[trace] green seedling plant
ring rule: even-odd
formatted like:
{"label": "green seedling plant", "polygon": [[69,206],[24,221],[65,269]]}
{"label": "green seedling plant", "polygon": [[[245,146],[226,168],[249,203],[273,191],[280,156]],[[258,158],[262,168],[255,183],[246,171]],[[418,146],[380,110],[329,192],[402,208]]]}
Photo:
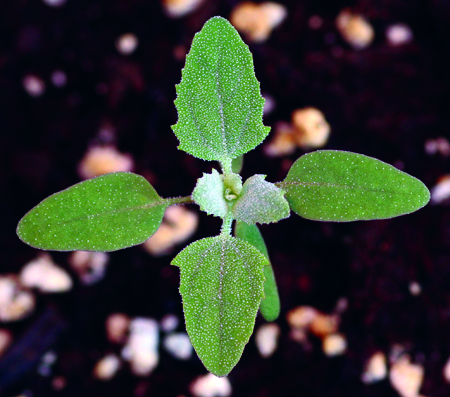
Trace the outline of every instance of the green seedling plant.
{"label": "green seedling plant", "polygon": [[281,309],[274,274],[263,238],[256,224],[277,222],[290,216],[291,210],[304,218],[319,221],[343,222],[391,218],[418,210],[429,201],[430,193],[421,181],[377,159],[345,151],[325,150],[312,152],[302,156],[293,164],[284,180],[277,183],[266,182],[265,175],[255,175],[243,181],[239,174],[243,155],[258,146],[268,135],[270,128],[263,125],[262,119],[264,102],[254,71],[251,53],[231,24],[221,17],[213,17],[195,36],[183,70],[175,102],[178,112],[178,122],[172,128],[180,143],[178,148],[202,160],[220,162],[221,168],[199,178],[190,197],[162,198],[142,176],[126,172],[112,173],[84,181],[48,197],[26,214],[18,224],[17,233],[21,240],[35,248],[62,251],[82,250],[89,251],[114,251],[143,243],[158,229],[166,208],[171,205],[194,203],[209,215],[222,218],[220,235],[202,239],[190,244],[179,253],[171,263],[180,270],[180,285],[186,328],[195,351],[207,369],[217,376],[226,376],[238,362],[253,330],[258,309],[267,321],[275,321]]}

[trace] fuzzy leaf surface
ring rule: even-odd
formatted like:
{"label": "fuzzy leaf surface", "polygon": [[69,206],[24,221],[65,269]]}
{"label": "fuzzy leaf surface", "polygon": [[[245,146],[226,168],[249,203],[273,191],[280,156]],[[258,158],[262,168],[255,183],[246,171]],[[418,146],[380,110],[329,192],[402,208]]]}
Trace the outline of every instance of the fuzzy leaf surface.
{"label": "fuzzy leaf surface", "polygon": [[192,195],[193,200],[199,205],[201,210],[205,211],[207,214],[219,217],[224,218],[227,212],[228,206],[224,197],[224,184],[221,176],[214,168],[211,174],[204,174],[198,181]]}
{"label": "fuzzy leaf surface", "polygon": [[235,203],[232,208],[233,217],[237,220],[250,224],[259,223],[266,223],[277,222],[282,219],[289,217],[290,213],[290,207],[284,196],[284,191],[273,184],[269,182],[265,181],[265,175],[259,175],[257,174],[247,179],[242,188],[241,194]]}
{"label": "fuzzy leaf surface", "polygon": [[187,247],[177,255],[171,264],[180,267],[180,290],[183,300],[183,306],[187,331],[197,354],[207,369],[217,376],[226,376],[238,362],[253,331],[256,314],[262,298],[264,279],[263,268],[267,263],[267,259],[254,247],[245,241],[229,236],[219,236],[196,241]]}
{"label": "fuzzy leaf surface", "polygon": [[101,176],[81,182],[48,197],[27,213],[18,224],[17,233],[21,240],[33,247],[47,250],[70,251],[74,250],[97,251],[113,251],[142,243],[152,235],[160,225],[167,205],[145,178],[136,174],[125,172],[119,172]]}
{"label": "fuzzy leaf surface", "polygon": [[268,321],[273,321],[278,318],[280,311],[280,301],[273,268],[270,262],[268,252],[262,235],[257,225],[251,224],[247,224],[243,222],[236,222],[235,229],[235,236],[249,242],[263,254],[270,263],[263,268],[265,277],[264,292],[265,297],[261,302],[260,307],[260,311],[263,317]]}
{"label": "fuzzy leaf surface", "polygon": [[359,154],[344,151],[324,150],[309,153],[299,158],[292,166],[285,180],[280,184],[286,192],[286,197],[293,211],[304,218],[314,220],[344,222],[362,220],[385,219],[414,212],[428,203],[430,194],[425,185],[419,180],[379,160]]}
{"label": "fuzzy leaf surface", "polygon": [[179,149],[205,160],[214,160],[224,162],[237,157],[251,150],[261,143],[267,135],[270,129],[262,124],[262,116],[264,100],[260,93],[260,88],[254,73],[252,55],[233,26],[225,18],[214,17],[207,21],[200,32],[195,35],[190,51],[186,58],[186,63],[182,73],[182,82],[176,86],[177,96],[175,102],[178,112],[178,123],[172,127],[180,143]]}

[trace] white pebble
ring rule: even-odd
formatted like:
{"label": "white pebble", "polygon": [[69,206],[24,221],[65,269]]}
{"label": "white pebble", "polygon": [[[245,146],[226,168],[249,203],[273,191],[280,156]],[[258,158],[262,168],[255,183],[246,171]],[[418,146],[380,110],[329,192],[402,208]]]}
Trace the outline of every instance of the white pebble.
{"label": "white pebble", "polygon": [[7,322],[20,320],[29,315],[33,310],[35,306],[35,300],[34,295],[30,292],[22,289],[18,282],[17,277],[10,275],[0,275],[0,321]]}
{"label": "white pebble", "polygon": [[389,375],[390,381],[394,389],[399,393],[401,397],[418,397],[420,388],[424,377],[424,368],[420,365],[411,363],[409,356],[403,354],[391,367],[390,373]]}
{"label": "white pebble", "polygon": [[273,354],[277,347],[279,334],[280,334],[280,329],[278,325],[273,323],[267,323],[269,324],[264,324],[258,328],[255,337],[255,341],[258,349],[262,357],[268,358]]}
{"label": "white pebble", "polygon": [[33,97],[37,97],[41,96],[44,92],[46,87],[44,82],[40,77],[33,75],[26,75],[22,81],[23,86],[29,95]]}
{"label": "white pebble", "polygon": [[170,332],[174,331],[177,327],[179,323],[178,317],[173,314],[166,314],[162,319],[160,323],[162,331],[166,332]]}
{"label": "white pebble", "polygon": [[436,185],[432,188],[430,192],[431,194],[431,203],[436,204],[438,204],[449,198],[450,198],[450,175],[443,175],[438,181]]}
{"label": "white pebble", "polygon": [[129,55],[133,53],[137,48],[139,43],[138,38],[132,33],[126,33],[122,35],[116,40],[116,47],[119,53],[123,55]]}
{"label": "white pebble", "polygon": [[174,18],[178,18],[190,13],[194,11],[204,0],[163,0],[163,5],[168,16]]}
{"label": "white pebble", "polygon": [[159,355],[157,350],[159,341],[158,324],[156,320],[147,318],[135,318],[130,325],[130,334],[127,343],[122,351],[122,357],[126,360],[130,362],[132,372],[138,376],[147,376],[152,372],[159,362]]}
{"label": "white pebble", "polygon": [[176,358],[183,360],[187,360],[192,356],[193,350],[190,340],[187,334],[183,333],[173,333],[165,337],[164,341],[164,345],[165,349],[169,352]]}
{"label": "white pebble", "polygon": [[231,395],[232,391],[231,385],[227,377],[220,378],[210,373],[195,379],[190,386],[190,390],[192,394],[196,397],[226,397]]}
{"label": "white pebble", "polygon": [[331,357],[343,354],[346,350],[347,344],[346,340],[343,335],[339,334],[332,334],[326,336],[323,340],[322,347],[325,355]]}
{"label": "white pebble", "polygon": [[106,331],[108,340],[114,343],[124,343],[130,324],[130,320],[128,316],[124,314],[120,313],[115,313],[110,315],[109,315],[106,321]]}
{"label": "white pebble", "polygon": [[449,358],[446,363],[443,369],[443,375],[446,382],[450,384],[450,358]]}
{"label": "white pebble", "polygon": [[69,258],[69,263],[74,271],[77,273],[82,283],[86,285],[94,284],[102,279],[105,275],[109,257],[107,253],[99,252],[74,251]]}
{"label": "white pebble", "polygon": [[49,293],[66,292],[72,288],[72,280],[65,270],[55,265],[51,258],[48,254],[44,254],[36,259],[26,264],[23,268],[20,274],[20,280],[23,285],[30,288],[36,288],[42,292]]}
{"label": "white pebble", "polygon": [[371,356],[366,365],[365,371],[362,375],[362,382],[368,384],[374,383],[379,381],[383,379],[387,376],[387,371],[386,356],[381,352],[377,352]]}
{"label": "white pebble", "polygon": [[49,6],[54,7],[59,7],[63,6],[66,2],[68,0],[43,0],[43,3]]}
{"label": "white pebble", "polygon": [[415,281],[411,281],[409,285],[409,289],[410,293],[414,296],[419,296],[422,291],[421,287],[419,283]]}
{"label": "white pebble", "polygon": [[390,26],[386,29],[386,35],[388,42],[391,46],[398,46],[409,43],[413,40],[413,34],[411,29],[407,25],[402,23],[398,23]]}

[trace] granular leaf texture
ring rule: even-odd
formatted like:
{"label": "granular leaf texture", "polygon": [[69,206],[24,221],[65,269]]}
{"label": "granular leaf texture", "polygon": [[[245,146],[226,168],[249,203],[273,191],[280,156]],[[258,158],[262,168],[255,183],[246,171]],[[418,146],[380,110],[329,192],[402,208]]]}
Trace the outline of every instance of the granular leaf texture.
{"label": "granular leaf texture", "polygon": [[224,218],[228,210],[228,205],[224,197],[224,185],[222,177],[214,168],[211,174],[204,173],[202,177],[198,179],[196,186],[192,194],[193,201],[199,205],[200,209],[210,215]]}
{"label": "granular leaf texture", "polygon": [[182,72],[182,82],[176,86],[177,96],[175,102],[178,112],[178,122],[172,128],[180,142],[179,148],[199,158],[206,160],[216,160],[224,163],[251,150],[261,143],[269,132],[270,128],[263,125],[262,119],[264,100],[261,95],[259,84],[254,73],[252,55],[232,25],[225,18],[215,17],[208,20],[200,32],[195,35],[190,52],[187,56],[185,67]]}
{"label": "granular leaf texture", "polygon": [[261,302],[260,307],[260,311],[263,317],[268,321],[273,321],[278,318],[280,311],[280,301],[273,268],[271,264],[266,246],[262,235],[257,225],[253,224],[247,224],[243,222],[236,222],[235,229],[235,236],[248,242],[260,251],[270,263],[263,268],[265,277],[264,290],[264,298]]}
{"label": "granular leaf texture", "polygon": [[428,189],[421,181],[379,160],[366,156],[350,152],[329,150],[324,150],[309,153],[299,158],[292,166],[284,182],[279,184],[286,192],[286,197],[293,211],[307,219],[322,221],[333,221],[342,222],[362,220],[385,219],[414,212],[428,203],[430,196]]}
{"label": "granular leaf texture", "polygon": [[81,250],[90,251],[113,251],[142,243],[152,235],[160,225],[167,204],[156,192],[146,179],[136,174],[124,172],[118,172],[101,176],[84,181],[52,195],[44,200],[26,214],[19,223],[17,230],[19,237],[26,243],[36,248],[63,251]]}
{"label": "granular leaf texture", "polygon": [[222,235],[217,237],[207,238],[194,242],[178,254],[171,264],[180,267],[180,292],[182,296],[186,328],[193,346],[206,368],[217,376],[226,376],[237,363],[253,331],[256,316],[263,294],[263,286],[264,280],[263,267],[268,264],[267,259],[252,245],[240,239]]}

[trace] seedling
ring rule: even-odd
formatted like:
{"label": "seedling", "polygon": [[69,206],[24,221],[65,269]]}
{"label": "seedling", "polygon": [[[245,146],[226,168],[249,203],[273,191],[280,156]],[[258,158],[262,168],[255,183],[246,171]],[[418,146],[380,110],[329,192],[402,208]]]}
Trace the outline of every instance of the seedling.
{"label": "seedling", "polygon": [[[183,70],[181,83],[177,85],[177,97],[178,123],[172,127],[180,143],[178,148],[202,160],[220,162],[221,172],[215,169],[199,178],[191,196],[174,198],[161,198],[147,180],[137,174],[122,172],[108,174],[79,183],[45,199],[24,216],[18,225],[17,232],[22,241],[38,249],[65,251],[79,250],[94,251],[114,251],[143,243],[158,229],[166,208],[171,205],[195,203],[208,214],[223,219],[220,235],[202,239],[189,245],[176,256],[172,264],[180,268],[180,292],[182,296],[186,327],[193,346],[207,369],[217,376],[226,376],[237,363],[252,333],[258,308],[268,321],[276,319],[280,310],[276,283],[265,244],[256,224],[277,222],[290,216],[291,210],[308,220],[341,222],[390,218],[416,211],[429,201],[429,192],[421,181],[381,161],[362,155],[343,151],[325,150],[308,153],[294,163],[283,181],[276,183],[267,182],[264,175],[254,175],[243,182],[239,173],[243,155],[253,149],[265,139],[270,129],[262,124],[263,100],[253,67],[252,55],[236,31],[226,19],[215,17],[208,21],[194,39]],[[232,234],[232,225],[235,220],[236,224]]]}

